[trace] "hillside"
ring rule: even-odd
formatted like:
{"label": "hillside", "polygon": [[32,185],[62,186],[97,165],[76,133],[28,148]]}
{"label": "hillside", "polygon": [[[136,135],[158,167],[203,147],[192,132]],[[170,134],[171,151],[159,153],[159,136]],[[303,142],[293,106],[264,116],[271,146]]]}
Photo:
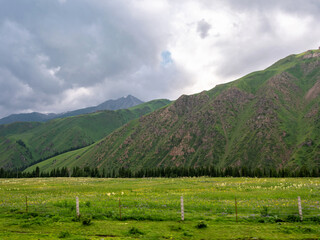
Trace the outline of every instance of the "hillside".
{"label": "hillside", "polygon": [[156,100],[141,104],[129,109],[123,109],[115,111],[102,111],[90,114],[82,115],[60,119],[55,119],[45,123],[16,123],[0,126],[0,167],[7,169],[24,168],[32,163],[74,149],[85,147],[101,139],[128,122],[141,116],[149,113],[168,104],[170,100]]}
{"label": "hillside", "polygon": [[122,97],[118,99],[114,100],[108,100],[98,105],[93,107],[89,107],[72,111],[57,114],[53,113],[47,114],[38,113],[38,112],[29,113],[13,114],[6,117],[0,119],[0,124],[8,124],[16,122],[45,122],[54,119],[59,118],[63,118],[72,116],[76,116],[84,114],[93,113],[98,111],[107,110],[112,110],[127,109],[143,103],[144,102],[140,100],[131,95],[126,96],[128,97]]}
{"label": "hillside", "polygon": [[98,143],[93,145],[82,151],[67,155],[41,163],[42,170],[49,170],[56,167],[88,166],[108,169],[121,167],[130,168],[134,170],[160,166],[196,166],[214,165],[219,167],[234,166],[239,166],[269,168],[280,168],[287,167],[292,169],[302,166],[310,168],[320,165],[320,118],[319,114],[320,100],[320,50],[313,50],[297,55],[291,55],[277,62],[265,70],[252,73],[238,80],[225,84],[217,86],[211,90],[190,96],[183,95],[172,104],[134,121],[117,130]]}

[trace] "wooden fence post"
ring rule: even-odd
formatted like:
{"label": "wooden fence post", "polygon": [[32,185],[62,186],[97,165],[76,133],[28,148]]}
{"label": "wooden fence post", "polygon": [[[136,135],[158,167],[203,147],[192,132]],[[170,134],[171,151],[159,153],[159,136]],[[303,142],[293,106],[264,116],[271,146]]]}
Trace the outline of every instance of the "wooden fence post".
{"label": "wooden fence post", "polygon": [[181,220],[184,221],[184,207],[183,196],[181,196]]}
{"label": "wooden fence post", "polygon": [[237,224],[238,222],[238,217],[237,204],[237,200],[235,196],[235,206],[236,220]]}
{"label": "wooden fence post", "polygon": [[76,210],[77,218],[81,217],[80,216],[79,202],[79,199],[77,195],[76,200]]}
{"label": "wooden fence post", "polygon": [[120,220],[122,220],[121,211],[121,201],[119,197],[119,216]]}
{"label": "wooden fence post", "polygon": [[300,220],[303,221],[302,209],[301,204],[301,199],[299,195],[298,198],[298,206],[299,210]]}
{"label": "wooden fence post", "polygon": [[26,207],[26,213],[28,213],[28,200],[26,195],[26,203],[25,201]]}

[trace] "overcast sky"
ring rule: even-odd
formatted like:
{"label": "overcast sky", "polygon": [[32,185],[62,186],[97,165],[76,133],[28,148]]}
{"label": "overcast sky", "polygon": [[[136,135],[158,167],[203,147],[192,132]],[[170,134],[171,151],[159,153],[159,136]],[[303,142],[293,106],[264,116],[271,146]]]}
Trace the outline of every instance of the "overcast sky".
{"label": "overcast sky", "polygon": [[131,94],[145,101],[160,98],[176,99],[183,94],[191,94],[210,89],[217,84],[233,80],[253,71],[264,69],[277,60],[291,54],[317,48],[320,44],[320,1],[314,0],[154,0],[0,0],[0,117],[19,112],[61,112],[99,104],[108,99],[113,99]]}

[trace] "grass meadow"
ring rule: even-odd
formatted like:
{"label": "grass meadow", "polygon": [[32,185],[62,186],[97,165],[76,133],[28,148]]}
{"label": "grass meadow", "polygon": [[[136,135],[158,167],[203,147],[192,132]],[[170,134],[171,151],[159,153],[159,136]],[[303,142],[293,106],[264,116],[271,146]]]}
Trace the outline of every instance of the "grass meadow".
{"label": "grass meadow", "polygon": [[[320,179],[316,178],[204,178],[180,178],[176,179],[156,178],[134,179],[62,178],[6,179],[1,179],[0,186],[0,239],[133,239],[310,239],[320,239]],[[183,195],[185,221],[181,221],[180,200]],[[80,198],[80,217],[76,217],[76,195]],[[301,199],[303,220],[301,223],[298,208],[298,195]],[[235,204],[237,202],[237,216]]]}

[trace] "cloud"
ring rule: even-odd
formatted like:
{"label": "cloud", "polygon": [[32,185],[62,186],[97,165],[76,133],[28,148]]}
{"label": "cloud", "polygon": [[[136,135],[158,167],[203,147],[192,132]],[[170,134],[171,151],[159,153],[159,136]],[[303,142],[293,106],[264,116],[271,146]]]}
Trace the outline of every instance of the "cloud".
{"label": "cloud", "polygon": [[[234,16],[232,20],[234,23],[233,30],[228,34],[221,36],[216,43],[219,52],[232,57],[233,58],[220,58],[220,64],[216,71],[216,75],[227,80],[239,77],[239,73],[242,75],[257,70],[265,68],[281,58],[294,53],[299,53],[317,47],[317,42],[320,36],[320,28],[314,27],[319,20],[320,4],[313,1],[306,1],[304,5],[301,1],[265,1],[246,1],[247,4],[241,4],[237,1],[229,1],[229,6]],[[318,8],[318,14],[313,10]],[[302,8],[296,7],[301,5]]]}
{"label": "cloud", "polygon": [[0,117],[13,113],[30,111],[59,112],[94,105],[111,98],[117,98],[130,93],[144,100],[165,97],[174,99],[183,94],[190,94],[211,88],[220,83],[232,80],[252,71],[263,69],[280,58],[293,53],[297,53],[320,46],[320,28],[318,24],[320,17],[320,4],[313,0],[281,1],[239,0],[179,0],[175,1],[123,0],[114,1],[86,0],[69,1],[65,0],[25,0],[0,1]]}
{"label": "cloud", "polygon": [[209,30],[210,30],[212,26],[203,19],[197,23],[197,31],[202,39],[206,38],[209,34]]}
{"label": "cloud", "polygon": [[[136,95],[144,100],[148,100],[168,94],[159,92],[155,89],[146,89],[169,84],[161,88],[169,89],[182,79],[173,79],[165,74],[172,74],[168,69],[160,68],[163,60],[161,54],[166,53],[168,36],[166,29],[167,20],[163,12],[151,11],[138,1],[132,1],[128,5],[126,1],[88,1],[84,0],[74,1],[41,1],[33,0],[28,3],[16,4],[12,1],[0,3],[0,48],[0,67],[8,73],[14,81],[6,79],[20,86],[28,86],[32,91],[22,102],[18,88],[2,88],[4,92],[9,92],[7,100],[1,103],[6,112],[17,112],[27,108],[37,111],[63,111],[78,107],[97,104],[107,99],[121,97],[123,93]],[[149,72],[141,75],[142,78],[148,76],[148,80],[135,78],[135,74],[146,65]],[[174,69],[181,72],[175,74],[175,77],[183,75],[184,69]],[[166,66],[172,60],[169,55],[166,55]],[[170,83],[158,78],[160,77],[173,80]],[[154,84],[150,84],[150,81],[160,81]],[[95,86],[104,86],[102,90]],[[127,82],[135,79],[136,83]],[[128,85],[135,85],[128,90]],[[131,92],[133,88],[137,92]],[[157,20],[152,19],[157,16]],[[88,94],[79,94],[85,92]],[[13,103],[17,103],[14,107]]]}
{"label": "cloud", "polygon": [[[214,1],[204,0],[202,1],[187,1],[184,5],[184,14],[179,14],[179,19],[189,23],[188,27],[180,25],[179,37],[171,51],[175,57],[175,62],[184,62],[185,67],[195,74],[196,81],[193,86],[187,87],[186,92],[192,92],[192,90],[209,89],[215,85],[233,80],[251,72],[263,69],[280,59],[294,53],[300,53],[309,49],[318,48],[320,36],[320,29],[317,25],[320,17],[320,2],[311,0],[307,1],[269,1],[251,0],[239,1],[235,0],[221,1]],[[204,40],[199,38],[196,23],[203,19],[212,26],[210,33]]]}

